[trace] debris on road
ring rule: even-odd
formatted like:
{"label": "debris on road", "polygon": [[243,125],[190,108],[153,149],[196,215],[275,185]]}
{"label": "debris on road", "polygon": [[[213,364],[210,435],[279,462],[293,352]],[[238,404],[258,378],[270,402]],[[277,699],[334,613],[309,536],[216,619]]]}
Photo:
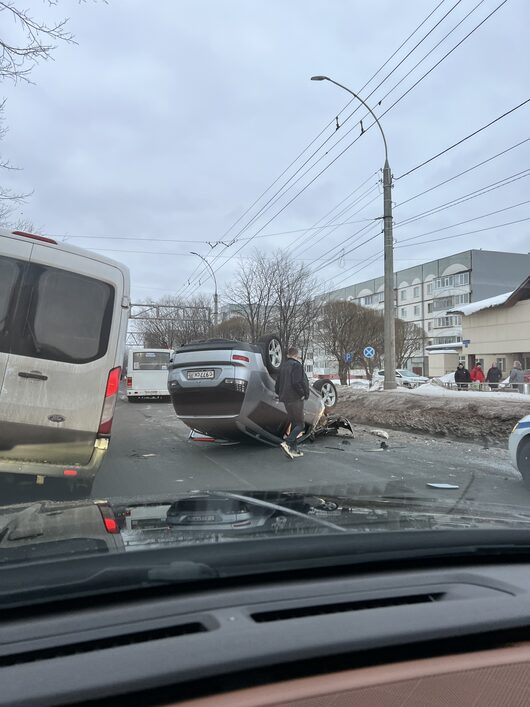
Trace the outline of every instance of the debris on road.
{"label": "debris on road", "polygon": [[383,438],[387,440],[389,439],[389,435],[386,431],[378,429],[374,429],[369,432],[373,435],[376,436]]}

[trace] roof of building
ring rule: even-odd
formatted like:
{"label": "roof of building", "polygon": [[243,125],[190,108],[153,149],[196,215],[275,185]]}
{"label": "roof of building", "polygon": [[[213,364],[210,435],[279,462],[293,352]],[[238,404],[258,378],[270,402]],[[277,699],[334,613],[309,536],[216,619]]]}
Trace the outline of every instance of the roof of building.
{"label": "roof of building", "polygon": [[426,346],[425,349],[430,352],[436,352],[436,350],[442,351],[446,353],[448,352],[452,352],[451,349],[461,349],[462,345],[462,342],[452,342],[454,343],[438,344],[434,344]]}
{"label": "roof of building", "polygon": [[502,307],[510,307],[522,300],[530,299],[530,276],[528,276],[521,284],[518,288],[510,292],[505,293],[479,301],[446,311],[449,313],[456,313],[468,316],[487,309]]}

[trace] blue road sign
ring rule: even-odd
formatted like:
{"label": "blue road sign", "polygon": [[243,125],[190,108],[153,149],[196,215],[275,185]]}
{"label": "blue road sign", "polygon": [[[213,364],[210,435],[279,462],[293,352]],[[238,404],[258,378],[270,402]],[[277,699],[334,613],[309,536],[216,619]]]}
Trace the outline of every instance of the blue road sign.
{"label": "blue road sign", "polygon": [[365,358],[369,358],[370,359],[374,357],[375,355],[375,349],[371,346],[366,346],[364,349],[363,354]]}
{"label": "blue road sign", "polygon": [[343,359],[345,363],[351,363],[353,359],[353,354],[352,352],[348,352],[343,355]]}

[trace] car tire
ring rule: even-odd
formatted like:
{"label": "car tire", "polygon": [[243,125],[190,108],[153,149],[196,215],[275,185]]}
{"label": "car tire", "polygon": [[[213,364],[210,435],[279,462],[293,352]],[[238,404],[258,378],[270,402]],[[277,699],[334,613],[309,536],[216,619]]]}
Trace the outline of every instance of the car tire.
{"label": "car tire", "polygon": [[525,486],[530,490],[530,437],[526,436],[520,443],[517,450],[517,466],[522,476]]}
{"label": "car tire", "polygon": [[280,340],[277,335],[269,335],[259,339],[258,343],[261,349],[262,357],[268,372],[272,375],[278,375],[283,359],[283,352]]}
{"label": "car tire", "polygon": [[327,379],[322,379],[317,381],[313,384],[313,388],[320,393],[325,407],[326,412],[328,412],[335,408],[338,398],[337,390],[333,382]]}

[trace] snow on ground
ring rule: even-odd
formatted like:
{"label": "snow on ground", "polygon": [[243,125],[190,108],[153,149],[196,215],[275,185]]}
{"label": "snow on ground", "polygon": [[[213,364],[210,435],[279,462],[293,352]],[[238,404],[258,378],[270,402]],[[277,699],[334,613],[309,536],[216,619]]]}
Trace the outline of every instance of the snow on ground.
{"label": "snow on ground", "polygon": [[506,392],[458,390],[445,387],[433,382],[429,382],[414,389],[406,391],[413,395],[432,396],[438,396],[463,399],[479,399],[483,400],[490,399],[517,402],[525,402],[530,404],[530,395],[512,392]]}

